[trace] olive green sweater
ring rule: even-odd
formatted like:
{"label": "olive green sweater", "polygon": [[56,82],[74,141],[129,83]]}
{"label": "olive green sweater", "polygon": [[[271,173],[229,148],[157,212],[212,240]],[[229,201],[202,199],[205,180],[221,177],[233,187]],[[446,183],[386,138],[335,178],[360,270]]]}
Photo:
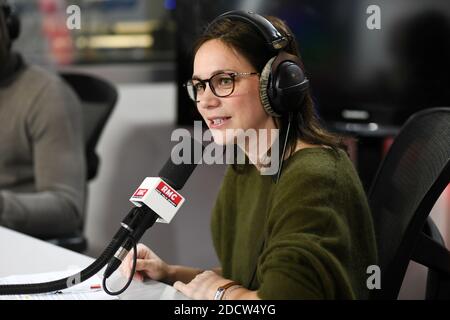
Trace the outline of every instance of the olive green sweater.
{"label": "olive green sweater", "polygon": [[[366,268],[376,263],[376,247],[371,215],[363,188],[352,164],[344,151],[337,151],[327,148],[309,148],[298,151],[285,161],[280,181],[275,185],[271,176],[260,175],[254,165],[246,165],[244,173],[238,173],[230,167],[226,174],[214,209],[211,223],[213,240],[222,267],[223,277],[239,282],[251,290],[256,290],[261,299],[364,299],[368,296]],[[255,266],[257,271],[253,281],[251,281]],[[265,237],[264,248],[262,244]]]}

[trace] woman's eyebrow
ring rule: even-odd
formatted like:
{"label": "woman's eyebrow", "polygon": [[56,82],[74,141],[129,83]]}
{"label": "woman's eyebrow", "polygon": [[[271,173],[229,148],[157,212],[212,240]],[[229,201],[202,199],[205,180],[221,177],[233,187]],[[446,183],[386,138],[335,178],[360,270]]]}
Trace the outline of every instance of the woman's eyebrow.
{"label": "woman's eyebrow", "polygon": [[[220,70],[216,70],[211,73],[211,76],[213,76],[220,73],[227,72],[235,72],[231,70],[233,69],[218,69]],[[192,79],[198,80],[202,80],[198,75],[194,75],[193,74]]]}

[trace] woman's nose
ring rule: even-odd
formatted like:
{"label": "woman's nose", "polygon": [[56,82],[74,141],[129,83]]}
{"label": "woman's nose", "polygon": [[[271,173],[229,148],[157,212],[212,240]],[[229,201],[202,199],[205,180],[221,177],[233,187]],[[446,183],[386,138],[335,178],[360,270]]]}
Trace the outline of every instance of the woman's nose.
{"label": "woman's nose", "polygon": [[216,96],[214,94],[211,90],[208,83],[203,93],[201,95],[197,96],[197,106],[200,108],[209,108],[216,107],[220,105],[220,99]]}

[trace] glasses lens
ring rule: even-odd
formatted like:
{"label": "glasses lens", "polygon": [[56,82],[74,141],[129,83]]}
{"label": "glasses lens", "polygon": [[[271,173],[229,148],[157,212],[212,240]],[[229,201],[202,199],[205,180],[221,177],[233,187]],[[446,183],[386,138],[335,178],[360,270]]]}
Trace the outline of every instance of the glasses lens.
{"label": "glasses lens", "polygon": [[215,75],[216,76],[212,77],[210,83],[214,89],[216,95],[220,97],[224,97],[229,95],[232,93],[234,86],[234,79],[231,75],[224,73],[223,73]]}
{"label": "glasses lens", "polygon": [[198,100],[197,99],[197,94],[194,85],[192,81],[188,81],[185,86],[187,90],[189,97],[194,101]]}

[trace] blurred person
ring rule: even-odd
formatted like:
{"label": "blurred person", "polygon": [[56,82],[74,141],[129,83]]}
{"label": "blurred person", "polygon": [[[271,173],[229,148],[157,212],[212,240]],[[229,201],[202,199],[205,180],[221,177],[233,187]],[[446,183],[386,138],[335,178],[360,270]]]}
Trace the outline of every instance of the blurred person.
{"label": "blurred person", "polygon": [[[301,105],[281,106],[291,111],[280,114],[274,106],[274,99],[261,94],[259,90],[266,90],[267,74],[267,62],[282,53],[271,50],[265,37],[251,22],[223,17],[213,21],[198,40],[194,48],[193,76],[186,84],[199,112],[213,133],[214,141],[221,145],[234,145],[237,137],[225,134],[225,130],[280,129],[280,138],[284,135],[287,146],[279,181],[270,176],[261,174],[264,169],[260,157],[243,147],[251,163],[241,165],[233,164],[227,169],[212,215],[212,239],[222,266],[206,271],[196,268],[168,264],[149,248],[142,244],[138,245],[136,273],[134,277],[141,280],[149,278],[170,284],[190,298],[223,300],[242,299],[367,299],[368,293],[366,267],[377,263],[375,238],[371,215],[366,196],[358,176],[341,143],[341,138],[327,132],[316,117],[310,92],[306,90]],[[288,26],[277,17],[266,17],[289,43],[282,50],[290,55],[287,61],[300,61],[297,65],[302,65],[296,42]],[[121,265],[122,274],[130,275],[133,258],[130,252]],[[269,78],[273,85],[276,80]]]}
{"label": "blurred person", "polygon": [[19,34],[19,21],[6,1],[1,0],[0,19],[0,225],[12,229],[43,239],[76,235],[82,228],[85,205],[86,179],[81,104],[70,88],[56,75],[51,74],[37,66],[28,65],[18,53],[12,51],[12,42]]}

